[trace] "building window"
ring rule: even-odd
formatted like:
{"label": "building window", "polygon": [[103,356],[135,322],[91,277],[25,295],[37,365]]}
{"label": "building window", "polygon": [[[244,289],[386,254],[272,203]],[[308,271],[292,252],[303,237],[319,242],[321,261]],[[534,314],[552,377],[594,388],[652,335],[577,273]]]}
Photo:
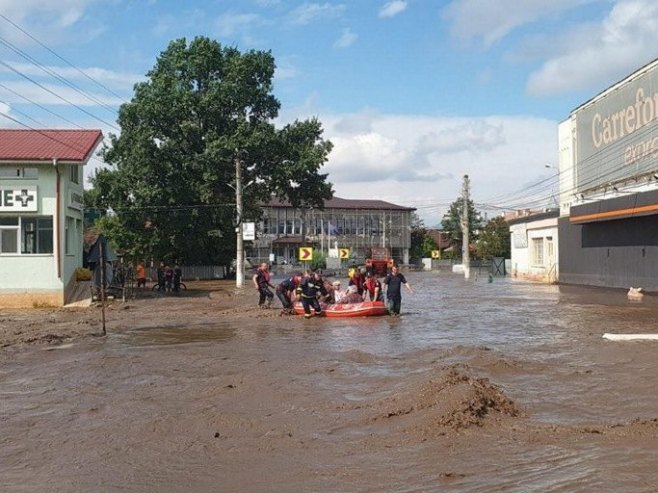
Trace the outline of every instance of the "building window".
{"label": "building window", "polygon": [[532,238],[533,256],[533,265],[537,265],[544,266],[544,238]]}
{"label": "building window", "polygon": [[0,219],[0,254],[18,254],[18,242],[19,222],[17,217],[4,217]]}
{"label": "building window", "polygon": [[0,219],[0,254],[53,254],[53,222],[52,217],[5,217]]}
{"label": "building window", "polygon": [[24,179],[22,178],[34,179],[38,178],[38,168],[34,167],[6,167],[2,166],[4,167],[0,167],[0,178],[7,179]]}
{"label": "building window", "polygon": [[79,184],[79,166],[77,165],[71,165],[70,168],[70,181],[73,183]]}

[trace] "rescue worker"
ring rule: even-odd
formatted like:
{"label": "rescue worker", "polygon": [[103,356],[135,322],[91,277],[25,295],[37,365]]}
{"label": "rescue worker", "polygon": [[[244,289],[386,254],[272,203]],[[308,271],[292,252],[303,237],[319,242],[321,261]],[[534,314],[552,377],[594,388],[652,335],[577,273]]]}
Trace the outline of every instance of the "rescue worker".
{"label": "rescue worker", "polygon": [[279,300],[281,301],[283,309],[282,314],[294,314],[292,298],[297,288],[301,282],[302,277],[301,273],[285,279],[277,285],[275,292]]}
{"label": "rescue worker", "polygon": [[383,301],[382,283],[370,272],[366,272],[366,280],[364,284],[364,291],[363,295],[365,300],[369,297],[370,301]]}
{"label": "rescue worker", "polygon": [[312,317],[311,308],[314,309],[316,315],[321,314],[322,310],[318,298],[318,294],[326,296],[327,292],[324,286],[323,280],[321,276],[318,272],[312,272],[309,276],[304,278],[296,290],[301,299],[304,310],[304,315],[306,319]]}
{"label": "rescue worker", "polygon": [[267,263],[263,262],[259,266],[256,273],[252,278],[254,286],[255,286],[259,293],[259,301],[258,306],[261,308],[270,308],[274,295],[270,289],[270,287],[274,288],[270,281],[270,275]]}

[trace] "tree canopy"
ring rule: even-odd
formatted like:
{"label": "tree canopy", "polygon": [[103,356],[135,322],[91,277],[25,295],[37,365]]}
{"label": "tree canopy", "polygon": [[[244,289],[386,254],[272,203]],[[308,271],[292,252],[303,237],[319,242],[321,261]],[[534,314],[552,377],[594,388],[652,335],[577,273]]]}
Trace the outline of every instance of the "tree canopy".
{"label": "tree canopy", "polygon": [[[442,221],[442,225],[443,231],[447,233],[453,241],[461,247],[463,234],[462,236],[461,220],[464,203],[463,198],[459,198],[451,204],[449,209]],[[469,236],[469,244],[474,243],[478,237],[480,231],[482,227],[482,219],[478,211],[476,210],[473,202],[469,199],[468,204]]]}
{"label": "tree canopy", "polygon": [[509,226],[502,217],[498,216],[493,218],[484,226],[477,242],[477,253],[480,258],[489,259],[496,257],[510,258],[511,252],[511,244]]}
{"label": "tree canopy", "polygon": [[[235,254],[235,228],[237,220],[258,218],[261,204],[273,196],[289,201],[294,207],[313,206],[319,208],[333,195],[332,186],[320,171],[332,148],[331,142],[323,139],[321,123],[315,118],[291,123],[279,129],[273,124],[281,105],[271,91],[276,62],[268,51],[240,51],[205,37],[197,37],[188,44],[184,38],[172,41],[147,74],[147,80],[136,85],[131,101],[122,105],[119,112],[120,135],[111,134],[102,155],[109,166],[92,177],[94,192],[90,197],[95,207],[114,212],[102,218],[100,225],[120,248],[134,255],[182,259],[187,262],[211,262],[228,263]],[[236,218],[235,191],[236,166],[240,166],[243,183],[243,218]]]}

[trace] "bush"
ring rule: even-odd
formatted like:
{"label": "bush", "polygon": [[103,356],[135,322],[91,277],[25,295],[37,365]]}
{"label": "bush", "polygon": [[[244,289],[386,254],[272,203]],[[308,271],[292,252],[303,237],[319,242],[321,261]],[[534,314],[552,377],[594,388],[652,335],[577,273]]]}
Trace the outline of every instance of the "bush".
{"label": "bush", "polygon": [[85,268],[78,267],[75,271],[75,278],[77,282],[86,281],[90,281],[92,277],[92,274],[90,270]]}

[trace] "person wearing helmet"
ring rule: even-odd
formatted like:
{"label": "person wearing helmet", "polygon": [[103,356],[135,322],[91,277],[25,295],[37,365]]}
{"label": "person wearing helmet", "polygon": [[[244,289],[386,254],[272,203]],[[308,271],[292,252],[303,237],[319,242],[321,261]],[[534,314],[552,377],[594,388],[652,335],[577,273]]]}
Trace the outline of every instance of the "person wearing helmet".
{"label": "person wearing helmet", "polygon": [[322,310],[318,298],[318,294],[323,295],[327,294],[322,277],[318,272],[311,272],[309,276],[305,277],[297,288],[296,291],[300,297],[304,310],[304,316],[309,319],[312,315],[311,308],[313,308],[316,315],[321,314]]}
{"label": "person wearing helmet", "polygon": [[364,300],[369,297],[370,301],[383,301],[382,283],[370,272],[366,272],[366,280],[364,284]]}

